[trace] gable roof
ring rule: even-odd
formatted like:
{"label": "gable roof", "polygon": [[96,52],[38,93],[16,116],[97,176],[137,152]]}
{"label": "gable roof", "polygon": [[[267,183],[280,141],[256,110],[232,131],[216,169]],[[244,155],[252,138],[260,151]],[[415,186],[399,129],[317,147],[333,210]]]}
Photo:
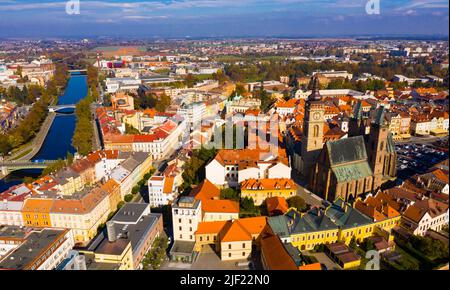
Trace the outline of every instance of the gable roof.
{"label": "gable roof", "polygon": [[330,161],[332,167],[333,166],[358,161],[367,160],[367,154],[365,145],[364,140],[362,136],[353,137],[326,142],[326,146]]}
{"label": "gable roof", "polygon": [[445,214],[448,210],[448,204],[438,201],[434,199],[426,199],[424,200],[418,201],[412,205],[408,207],[404,214],[404,216],[418,223],[423,217],[427,212],[432,219],[443,214]]}
{"label": "gable roof", "polygon": [[280,212],[283,214],[287,212],[289,208],[289,206],[286,200],[286,199],[276,196],[275,197],[267,198],[266,201],[266,206],[270,215],[276,212]]}
{"label": "gable roof", "polygon": [[195,197],[195,199],[205,201],[203,200],[208,200],[219,199],[220,197],[220,189],[212,183],[207,179],[203,181],[196,187],[190,192],[189,196]]}
{"label": "gable roof", "polygon": [[355,227],[372,223],[371,219],[349,205],[344,202],[340,199],[338,199],[325,210],[325,214],[329,217],[331,221],[343,229]]}
{"label": "gable roof", "polygon": [[239,213],[239,203],[235,201],[227,200],[203,200],[202,203],[202,208],[203,212],[208,213],[206,212],[215,213]]}
{"label": "gable roof", "polygon": [[261,250],[265,260],[266,264],[267,270],[299,270],[296,264],[288,252],[283,245],[278,236],[274,235],[270,235],[265,237],[261,240]]}
{"label": "gable roof", "polygon": [[231,224],[228,228],[224,230],[223,235],[221,238],[221,242],[226,242],[245,241],[252,240],[252,237],[249,231],[247,231],[241,223],[237,220]]}

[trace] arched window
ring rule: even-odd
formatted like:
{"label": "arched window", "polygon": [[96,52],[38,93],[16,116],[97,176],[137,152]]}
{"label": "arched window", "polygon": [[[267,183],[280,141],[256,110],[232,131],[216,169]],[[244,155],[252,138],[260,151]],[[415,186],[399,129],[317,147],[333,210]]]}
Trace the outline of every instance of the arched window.
{"label": "arched window", "polygon": [[380,151],[384,150],[384,142],[383,140],[380,144]]}
{"label": "arched window", "polygon": [[319,135],[319,126],[317,125],[315,125],[313,131],[313,135],[314,137],[318,137]]}

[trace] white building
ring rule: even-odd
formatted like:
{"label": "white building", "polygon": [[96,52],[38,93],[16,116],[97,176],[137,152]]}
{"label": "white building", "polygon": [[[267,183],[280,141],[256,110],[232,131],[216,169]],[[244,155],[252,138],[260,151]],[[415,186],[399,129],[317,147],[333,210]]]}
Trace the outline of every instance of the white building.
{"label": "white building", "polygon": [[142,80],[141,80],[137,78],[107,78],[105,82],[106,86],[106,92],[109,93],[115,93],[119,91],[137,91],[142,83]]}
{"label": "white building", "polygon": [[184,241],[195,242],[195,233],[198,227],[198,223],[202,221],[201,201],[193,198],[195,197],[180,197],[175,203],[172,207],[173,232],[175,241]]}
{"label": "white building", "polygon": [[[0,269],[21,270],[54,270],[68,255],[74,245],[72,230],[68,229],[34,229],[31,231],[25,231],[19,228],[8,228],[0,234],[0,248],[5,244],[4,240],[9,238],[7,252],[5,250],[3,258],[0,256]],[[14,245],[10,242],[11,238],[15,241]]]}
{"label": "white building", "polygon": [[284,152],[283,155],[275,156],[270,152],[264,152],[259,150],[245,149],[239,150],[220,150],[216,156],[206,167],[206,178],[218,187],[237,187],[242,181],[253,178],[255,179],[272,178],[291,178],[291,168]]}
{"label": "white building", "polygon": [[154,129],[147,135],[135,135],[132,145],[132,152],[146,152],[150,154],[154,160],[159,160],[166,156],[170,155],[181,146],[181,142],[183,137],[186,132],[187,123],[184,119],[182,120],[178,120],[176,124],[173,120],[169,120],[161,126]]}
{"label": "white building", "polygon": [[349,73],[346,71],[337,71],[332,70],[328,71],[321,71],[313,72],[312,76],[314,76],[317,74],[319,74],[327,78],[338,78],[349,79],[349,80],[353,78],[353,74]]}
{"label": "white building", "polygon": [[436,231],[442,230],[444,226],[448,226],[449,220],[449,211],[448,204],[432,199],[427,199],[418,201],[408,207],[404,213],[402,217],[401,223],[404,228],[410,231],[415,235],[421,236],[425,236],[429,229]]}
{"label": "white building", "polygon": [[176,186],[174,181],[174,177],[160,176],[152,176],[148,181],[149,203],[151,207],[161,207],[167,205],[172,204],[176,197],[177,197]]}
{"label": "white building", "polygon": [[195,130],[196,127],[200,127],[201,123],[201,121],[205,118],[206,114],[206,107],[205,103],[201,102],[196,102],[198,103],[194,103],[187,105],[183,106],[183,107],[178,109],[177,113],[181,116],[186,120],[187,124],[191,131]]}

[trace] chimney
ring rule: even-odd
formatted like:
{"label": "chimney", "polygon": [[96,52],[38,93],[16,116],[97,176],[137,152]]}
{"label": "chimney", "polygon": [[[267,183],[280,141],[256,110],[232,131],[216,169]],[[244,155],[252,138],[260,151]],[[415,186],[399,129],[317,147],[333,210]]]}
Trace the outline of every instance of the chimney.
{"label": "chimney", "polygon": [[83,255],[77,255],[74,260],[75,266],[75,270],[83,270],[81,271],[87,270],[86,261],[85,256]]}
{"label": "chimney", "polygon": [[117,238],[116,235],[114,224],[114,222],[110,221],[109,220],[106,224],[107,234],[108,241],[112,243],[113,242],[115,242]]}

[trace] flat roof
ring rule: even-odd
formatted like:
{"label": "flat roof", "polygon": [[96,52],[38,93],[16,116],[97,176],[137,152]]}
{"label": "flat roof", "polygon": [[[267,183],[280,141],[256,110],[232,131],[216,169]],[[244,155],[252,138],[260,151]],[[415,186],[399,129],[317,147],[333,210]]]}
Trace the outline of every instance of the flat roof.
{"label": "flat roof", "polygon": [[195,242],[193,241],[178,241],[176,240],[173,245],[170,251],[171,254],[192,254],[193,250],[194,250]]}
{"label": "flat roof", "polygon": [[145,210],[149,208],[149,205],[144,203],[127,203],[113,216],[114,217],[110,220],[119,223],[137,223],[143,214],[144,214]]}
{"label": "flat roof", "polygon": [[25,238],[25,237],[29,231],[29,229],[27,230],[26,228],[15,226],[10,226],[0,225],[0,239],[4,238],[21,239]]}
{"label": "flat roof", "polygon": [[15,269],[19,270],[24,269],[38,257],[56,241],[61,235],[66,233],[67,230],[48,229],[44,229],[41,231],[34,231],[28,235],[24,243],[15,249],[0,262],[0,269]]}

